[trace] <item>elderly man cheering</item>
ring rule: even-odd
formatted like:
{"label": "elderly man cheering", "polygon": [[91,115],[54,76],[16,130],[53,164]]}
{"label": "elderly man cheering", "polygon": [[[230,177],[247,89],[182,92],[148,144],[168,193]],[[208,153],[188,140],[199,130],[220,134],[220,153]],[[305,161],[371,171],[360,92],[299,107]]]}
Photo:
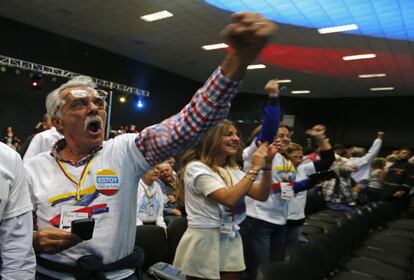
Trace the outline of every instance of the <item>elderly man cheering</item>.
{"label": "elderly man cheering", "polygon": [[[179,113],[156,125],[146,128],[137,134],[125,134],[103,142],[106,116],[104,94],[96,89],[91,80],[85,77],[74,78],[48,95],[46,105],[56,128],[63,133],[65,138],[55,144],[51,153],[43,153],[25,162],[36,215],[35,225],[37,229],[33,234],[34,247],[38,254],[38,279],[136,279],[134,272],[136,264],[134,253],[137,189],[138,179],[146,170],[171,156],[179,154],[193,144],[210,128],[227,115],[231,100],[235,96],[238,86],[238,82],[242,77],[248,64],[253,61],[275,31],[276,26],[257,14],[244,12],[232,15],[232,23],[225,27],[222,33],[232,47],[222,64],[196,93],[190,102]],[[77,235],[70,232],[72,221],[93,217],[95,223],[92,240],[83,240]]]}

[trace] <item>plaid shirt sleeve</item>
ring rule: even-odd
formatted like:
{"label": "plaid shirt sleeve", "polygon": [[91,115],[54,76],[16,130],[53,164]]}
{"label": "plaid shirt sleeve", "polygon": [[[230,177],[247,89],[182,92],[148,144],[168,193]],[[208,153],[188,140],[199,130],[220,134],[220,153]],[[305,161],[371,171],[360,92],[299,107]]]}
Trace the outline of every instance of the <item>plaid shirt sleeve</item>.
{"label": "plaid shirt sleeve", "polygon": [[221,74],[221,68],[219,67],[196,93],[191,100],[178,114],[174,115],[160,123],[146,128],[137,135],[135,142],[149,164],[153,166],[172,156],[177,156],[196,143],[199,138],[210,128],[214,126],[227,116],[230,106],[231,101],[238,91],[238,82],[233,81],[226,78]]}

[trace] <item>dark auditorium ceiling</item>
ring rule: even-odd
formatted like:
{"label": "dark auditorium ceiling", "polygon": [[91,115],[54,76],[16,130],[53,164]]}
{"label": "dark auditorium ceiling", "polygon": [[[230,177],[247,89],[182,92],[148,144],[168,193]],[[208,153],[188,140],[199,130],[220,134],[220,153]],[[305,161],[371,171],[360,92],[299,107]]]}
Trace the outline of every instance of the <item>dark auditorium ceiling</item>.
{"label": "dark auditorium ceiling", "polygon": [[[264,69],[249,70],[242,87],[242,92],[263,93],[263,84],[272,77],[292,81],[283,85],[288,89],[284,94],[293,96],[292,90],[310,90],[309,94],[295,96],[314,97],[414,96],[414,0],[211,0],[120,0],[116,1],[80,0],[65,1],[47,0],[1,0],[0,16],[8,18],[87,43],[98,47],[198,81],[203,81],[224,57],[225,49],[205,51],[200,46],[222,42],[218,33],[228,23],[231,11],[247,10],[260,12],[279,24],[280,30],[255,63],[266,65]],[[143,15],[166,10],[175,16],[148,23],[139,18]],[[318,28],[338,26],[351,25],[358,29],[338,33],[320,34]],[[359,54],[375,54],[374,58],[345,61],[342,57]],[[357,76],[367,74],[380,74],[378,78],[363,78]],[[370,88],[385,88],[386,90],[371,91]]]}

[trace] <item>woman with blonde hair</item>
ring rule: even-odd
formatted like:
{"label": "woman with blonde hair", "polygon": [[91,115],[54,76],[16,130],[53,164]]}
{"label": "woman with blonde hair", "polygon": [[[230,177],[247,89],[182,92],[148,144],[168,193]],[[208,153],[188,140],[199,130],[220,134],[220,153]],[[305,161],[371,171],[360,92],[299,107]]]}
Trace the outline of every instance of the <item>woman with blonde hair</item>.
{"label": "woman with blonde hair", "polygon": [[[240,279],[241,273],[245,268],[242,244],[238,225],[245,219],[245,208],[244,199],[245,195],[262,201],[268,198],[271,187],[271,163],[276,150],[275,145],[262,144],[252,156],[251,169],[244,174],[236,164],[236,158],[240,150],[240,140],[237,129],[232,122],[225,120],[210,130],[197,146],[186,153],[182,159],[184,163],[179,177],[181,181],[178,186],[184,187],[188,223],[188,227],[179,243],[174,260],[174,265],[180,268],[188,279]],[[260,172],[261,178],[258,183],[254,183]]]}

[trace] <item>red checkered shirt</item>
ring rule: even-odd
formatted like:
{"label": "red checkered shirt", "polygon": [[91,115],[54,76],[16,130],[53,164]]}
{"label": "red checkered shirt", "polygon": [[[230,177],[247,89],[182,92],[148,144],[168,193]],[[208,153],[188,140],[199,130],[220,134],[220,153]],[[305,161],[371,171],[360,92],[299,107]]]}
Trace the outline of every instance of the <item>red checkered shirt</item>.
{"label": "red checkered shirt", "polygon": [[238,83],[225,78],[221,73],[220,66],[210,77],[206,82],[195,94],[189,103],[177,114],[172,116],[160,123],[146,128],[137,134],[136,144],[150,165],[155,165],[172,156],[177,156],[196,143],[201,136],[212,127],[227,116],[230,106],[231,101],[238,91]]}

